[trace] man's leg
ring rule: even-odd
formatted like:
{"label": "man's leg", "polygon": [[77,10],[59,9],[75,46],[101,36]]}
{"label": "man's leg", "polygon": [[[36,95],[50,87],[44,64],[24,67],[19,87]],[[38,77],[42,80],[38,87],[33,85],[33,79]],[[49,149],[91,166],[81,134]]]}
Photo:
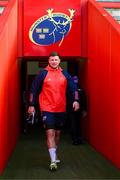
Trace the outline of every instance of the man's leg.
{"label": "man's leg", "polygon": [[55,170],[57,169],[57,165],[55,159],[56,161],[56,149],[55,136],[54,121],[54,113],[43,111],[42,110],[42,115],[43,125],[46,131],[46,138],[48,150],[50,156],[51,162],[50,167],[49,165],[50,170]]}
{"label": "man's leg", "polygon": [[60,137],[61,131],[59,130],[55,130],[55,139],[56,149],[58,146],[60,141]]}
{"label": "man's leg", "polygon": [[60,163],[60,159],[59,161],[57,154],[58,154],[58,146],[60,142],[60,138],[61,130],[56,130],[55,133],[55,137],[56,151],[56,162],[59,163]]}
{"label": "man's leg", "polygon": [[60,159],[59,161],[57,154],[58,156],[58,148],[60,141],[60,139],[61,131],[65,123],[65,117],[66,113],[64,112],[59,112],[61,113],[56,113],[55,116],[55,137],[56,151],[57,151],[56,154],[56,163],[60,163]]}
{"label": "man's leg", "polygon": [[46,132],[47,141],[47,145],[51,160],[51,162],[55,162],[56,158],[56,149],[55,136],[55,130],[53,129],[47,129]]}
{"label": "man's leg", "polygon": [[55,135],[55,130],[53,129],[47,129],[46,132],[47,141],[47,145],[50,157],[51,161],[50,167],[49,165],[50,170],[52,170],[52,171],[57,169],[56,158],[56,150]]}

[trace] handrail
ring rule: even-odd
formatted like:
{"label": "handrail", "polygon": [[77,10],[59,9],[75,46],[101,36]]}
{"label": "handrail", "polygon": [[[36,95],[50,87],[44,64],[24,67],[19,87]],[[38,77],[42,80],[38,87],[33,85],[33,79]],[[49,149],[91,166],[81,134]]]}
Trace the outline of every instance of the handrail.
{"label": "handrail", "polygon": [[90,2],[100,13],[103,17],[104,16],[105,19],[111,24],[113,28],[115,28],[118,32],[120,35],[120,24],[106,11],[103,6],[102,8],[101,5],[97,2],[93,0],[89,0],[88,3]]}

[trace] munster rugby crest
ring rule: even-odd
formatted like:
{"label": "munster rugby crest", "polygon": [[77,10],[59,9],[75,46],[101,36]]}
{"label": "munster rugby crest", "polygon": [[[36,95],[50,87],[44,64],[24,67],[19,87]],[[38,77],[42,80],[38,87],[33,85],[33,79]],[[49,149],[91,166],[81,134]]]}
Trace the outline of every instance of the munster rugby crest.
{"label": "munster rugby crest", "polygon": [[30,28],[29,33],[29,37],[32,42],[38,45],[46,46],[47,45],[51,45],[57,42],[59,42],[59,46],[61,45],[66,35],[70,32],[72,25],[73,18],[75,10],[71,9],[68,9],[70,15],[69,16],[63,13],[54,13],[52,8],[47,10],[47,15],[45,15],[40,18],[35,22],[34,23]]}

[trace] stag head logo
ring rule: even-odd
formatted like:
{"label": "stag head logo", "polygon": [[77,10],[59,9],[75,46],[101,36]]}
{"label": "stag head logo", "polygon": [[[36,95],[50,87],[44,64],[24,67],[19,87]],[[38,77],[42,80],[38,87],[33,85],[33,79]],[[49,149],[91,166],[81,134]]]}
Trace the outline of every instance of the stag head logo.
{"label": "stag head logo", "polygon": [[58,42],[60,47],[66,35],[70,32],[72,25],[73,18],[74,16],[75,10],[71,9],[68,9],[70,15],[69,16],[65,14],[61,13],[54,13],[52,8],[47,10],[47,15],[43,16],[36,21],[30,28],[29,33],[29,37],[32,42],[38,45],[47,46],[47,45],[51,45]]}

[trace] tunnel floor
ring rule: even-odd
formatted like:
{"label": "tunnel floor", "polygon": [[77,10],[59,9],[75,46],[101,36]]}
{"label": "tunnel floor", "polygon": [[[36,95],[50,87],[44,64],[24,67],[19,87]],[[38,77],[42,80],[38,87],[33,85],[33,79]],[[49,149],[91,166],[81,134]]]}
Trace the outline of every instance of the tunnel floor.
{"label": "tunnel floor", "polygon": [[59,150],[59,156],[61,160],[61,162],[59,166],[57,171],[53,172],[50,172],[48,168],[49,166],[49,158],[46,146],[46,143],[44,130],[35,127],[30,128],[27,133],[28,134],[22,134],[14,151],[2,176],[1,175],[0,179],[43,179],[41,180],[48,179],[63,179],[61,180],[68,179],[85,179],[120,179],[120,171],[107,160],[100,154],[95,151],[90,145],[85,142],[81,145],[77,145],[77,146],[72,145],[70,136],[68,132],[67,131],[62,134],[61,138],[61,142]]}

